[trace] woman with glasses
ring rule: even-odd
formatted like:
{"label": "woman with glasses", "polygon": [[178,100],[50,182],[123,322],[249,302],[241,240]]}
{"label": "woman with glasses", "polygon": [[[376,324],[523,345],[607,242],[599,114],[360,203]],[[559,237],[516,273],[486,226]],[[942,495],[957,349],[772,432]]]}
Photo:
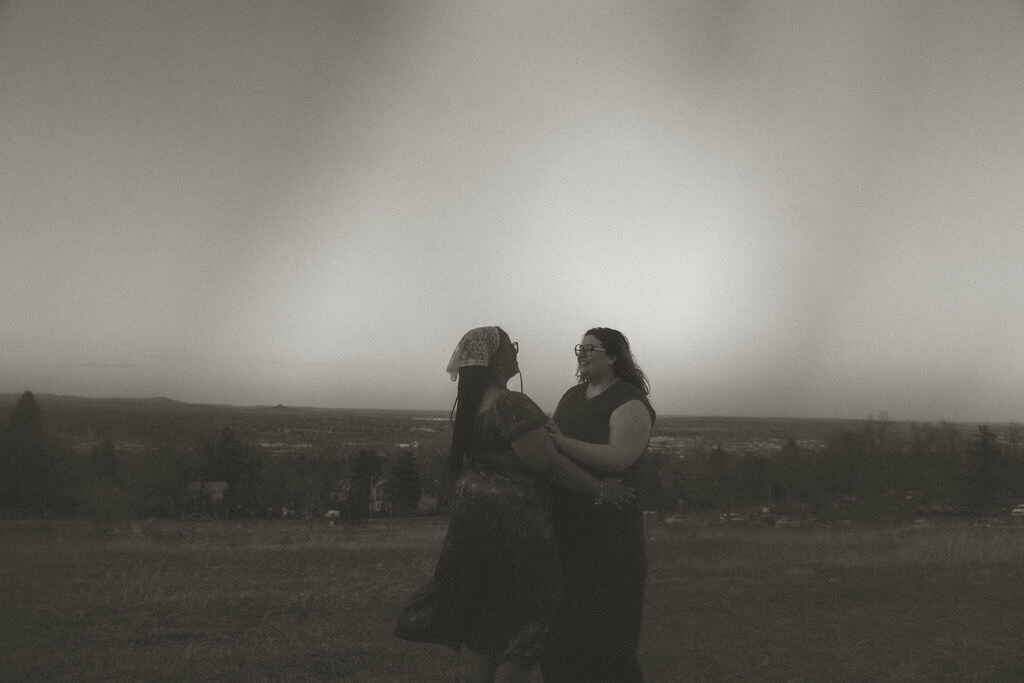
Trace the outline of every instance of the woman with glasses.
{"label": "woman with glasses", "polygon": [[546,429],[547,417],[524,393],[506,390],[507,381],[518,373],[517,346],[499,326],[471,329],[461,339],[446,369],[459,384],[455,406],[450,468],[454,492],[449,525],[432,580],[405,604],[395,634],[407,640],[445,644],[459,651],[459,681],[523,681],[539,661],[552,621],[562,601],[562,578],[551,520],[549,482],[591,499],[599,496],[610,508],[633,500],[632,490],[617,482],[605,482],[576,466],[556,451]]}
{"label": "woman with glasses", "polygon": [[[589,496],[573,491],[558,491],[554,502],[553,514],[560,559],[562,563],[566,601],[541,662],[545,682],[577,681],[627,683],[643,680],[636,654],[639,637],[647,566],[641,509],[635,501],[615,509],[597,504]],[[635,362],[626,337],[617,330],[599,327],[588,330],[575,348],[579,382],[561,397],[549,428],[557,449],[583,468],[602,480],[621,479],[623,483],[636,489],[640,475],[638,461],[647,446],[656,413],[648,400],[649,382]]]}

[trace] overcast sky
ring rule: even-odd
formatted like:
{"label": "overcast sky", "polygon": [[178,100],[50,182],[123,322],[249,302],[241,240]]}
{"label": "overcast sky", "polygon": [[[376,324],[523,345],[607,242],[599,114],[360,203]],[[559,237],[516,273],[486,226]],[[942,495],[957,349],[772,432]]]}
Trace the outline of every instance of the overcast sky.
{"label": "overcast sky", "polygon": [[443,369],[459,336],[470,327],[499,323],[520,343],[526,390],[548,411],[575,380],[572,347],[588,326],[614,326],[629,336],[662,414],[859,418],[885,411],[895,420],[1024,421],[1024,5],[1018,0],[635,2],[441,2],[8,0],[0,13],[0,391],[106,396],[163,396],[193,402],[368,408],[448,409],[456,391]]}

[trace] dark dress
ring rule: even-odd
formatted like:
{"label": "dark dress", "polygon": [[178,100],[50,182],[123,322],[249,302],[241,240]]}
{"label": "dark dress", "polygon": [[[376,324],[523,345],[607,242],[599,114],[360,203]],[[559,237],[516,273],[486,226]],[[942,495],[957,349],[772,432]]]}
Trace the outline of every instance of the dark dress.
{"label": "dark dress", "polygon": [[[586,682],[630,683],[643,680],[636,654],[640,631],[647,565],[641,509],[637,503],[628,504],[621,510],[609,505],[595,505],[590,497],[559,488],[553,502],[553,516],[564,577],[565,606],[551,634],[549,646],[541,662],[545,683]],[[571,438],[593,443],[608,444],[611,417],[613,411],[631,400],[640,400],[649,411],[653,423],[655,412],[644,393],[625,381],[618,381],[593,399],[586,399],[584,383],[569,389],[559,403],[553,418],[562,433]],[[636,489],[639,483],[640,471],[638,462],[624,472],[611,473],[583,467],[599,478],[615,478]]]}
{"label": "dark dress", "polygon": [[458,650],[464,644],[469,650],[528,667],[536,664],[544,647],[552,620],[562,601],[561,573],[550,515],[550,497],[547,484],[537,479],[515,455],[510,441],[546,423],[548,418],[525,394],[510,392],[497,399],[492,407],[476,418],[469,456],[469,467],[456,483],[448,530],[432,580],[406,603],[399,618],[396,635],[410,641],[442,643]]}

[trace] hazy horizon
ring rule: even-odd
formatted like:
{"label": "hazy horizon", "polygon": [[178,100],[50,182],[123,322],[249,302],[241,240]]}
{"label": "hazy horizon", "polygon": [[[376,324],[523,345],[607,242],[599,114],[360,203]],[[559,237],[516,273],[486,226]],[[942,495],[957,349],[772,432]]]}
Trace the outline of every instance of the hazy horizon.
{"label": "hazy horizon", "polygon": [[[436,413],[449,415],[453,406],[412,408],[374,406],[347,406],[255,403],[255,404],[220,402],[192,401],[164,396],[91,396],[45,392],[37,392],[27,389],[20,392],[0,392],[0,397],[7,397],[13,405],[26,391],[32,393],[45,416],[47,399],[53,397],[63,401],[109,401],[170,402],[195,407],[221,408],[247,410],[278,409],[297,410],[377,413]],[[973,420],[894,418],[884,411],[857,416],[748,415],[733,414],[729,415],[697,413],[659,413],[658,419],[729,420],[816,422],[864,422],[868,421],[913,424],[938,424],[945,423],[971,427],[983,425],[995,426],[1019,424],[1019,420],[989,420],[983,419]],[[544,409],[549,413],[553,412],[553,407]]]}
{"label": "hazy horizon", "polygon": [[0,2],[0,198],[0,392],[122,397],[166,397],[191,403],[445,410],[455,397],[443,367],[460,335],[470,327],[499,323],[520,343],[526,391],[548,412],[575,379],[571,348],[592,325],[622,329],[651,381],[653,403],[660,414],[855,419],[886,412],[894,421],[1021,422],[1024,324],[1024,124],[1024,5],[1017,0],[825,3],[812,0],[711,2],[348,2],[301,0],[285,5],[246,3]]}

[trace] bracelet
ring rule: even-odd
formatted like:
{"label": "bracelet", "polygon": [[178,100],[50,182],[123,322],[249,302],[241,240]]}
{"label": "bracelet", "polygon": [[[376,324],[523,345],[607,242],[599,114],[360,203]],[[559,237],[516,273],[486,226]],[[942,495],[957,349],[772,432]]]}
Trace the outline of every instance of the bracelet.
{"label": "bracelet", "polygon": [[600,485],[600,493],[593,498],[593,505],[601,505],[605,502],[604,497],[604,480],[601,480]]}

